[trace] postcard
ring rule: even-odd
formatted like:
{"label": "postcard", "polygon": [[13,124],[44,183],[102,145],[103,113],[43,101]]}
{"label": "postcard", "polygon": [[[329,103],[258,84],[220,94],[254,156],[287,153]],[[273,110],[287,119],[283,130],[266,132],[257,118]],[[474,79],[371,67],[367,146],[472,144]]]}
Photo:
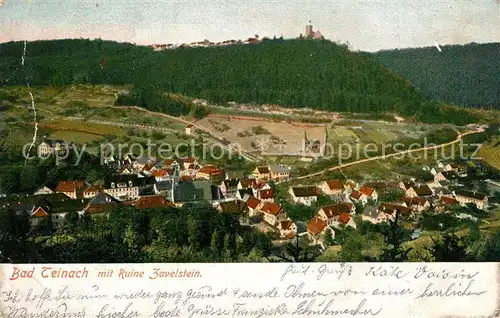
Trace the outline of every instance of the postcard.
{"label": "postcard", "polygon": [[498,264],[500,257],[500,4],[499,0],[450,1],[248,1],[0,0],[0,315],[7,317],[321,317],[342,316],[417,317],[498,317]]}

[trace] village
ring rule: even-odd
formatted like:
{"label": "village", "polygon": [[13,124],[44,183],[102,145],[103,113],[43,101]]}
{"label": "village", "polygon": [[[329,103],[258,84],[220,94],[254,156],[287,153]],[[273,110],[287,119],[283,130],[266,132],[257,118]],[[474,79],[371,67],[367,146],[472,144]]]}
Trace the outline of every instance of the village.
{"label": "village", "polygon": [[[461,184],[459,180],[466,178],[469,170],[465,163],[436,162],[435,166],[422,168],[433,176],[433,180],[423,183],[416,182],[415,179],[368,182],[353,180],[330,179],[313,184],[297,185],[287,184],[293,174],[292,168],[284,165],[257,165],[250,175],[203,163],[195,157],[161,160],[154,157],[135,157],[131,154],[118,158],[108,157],[105,163],[117,169],[113,175],[95,184],[90,184],[85,180],[60,180],[56,188],[41,187],[32,195],[0,199],[0,205],[14,211],[18,214],[27,213],[31,216],[31,223],[34,227],[44,219],[50,217],[55,229],[63,226],[66,215],[71,212],[93,215],[104,215],[119,205],[145,209],[180,207],[187,203],[208,202],[220,213],[237,213],[241,225],[256,227],[261,231],[273,235],[275,244],[285,243],[298,238],[306,238],[310,245],[317,245],[322,249],[326,248],[325,241],[334,240],[337,232],[349,228],[355,230],[359,221],[377,224],[394,220],[396,215],[410,223],[416,220],[426,211],[444,215],[459,206],[485,211],[494,206],[489,199],[490,193],[482,193]],[[316,214],[307,220],[298,220],[289,216],[284,205],[299,208],[315,209]],[[64,148],[64,141],[46,140],[38,147],[46,155]],[[413,228],[413,237],[418,237],[421,229]],[[449,217],[475,218],[467,214]],[[492,182],[498,193],[499,185]]]}

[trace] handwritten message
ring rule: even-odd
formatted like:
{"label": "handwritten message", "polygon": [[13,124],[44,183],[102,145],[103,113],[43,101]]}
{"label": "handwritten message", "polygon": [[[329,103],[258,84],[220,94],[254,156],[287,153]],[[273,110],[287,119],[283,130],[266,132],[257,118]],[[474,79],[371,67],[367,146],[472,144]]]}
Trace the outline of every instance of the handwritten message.
{"label": "handwritten message", "polygon": [[107,318],[160,317],[329,317],[333,316],[348,317],[358,316],[371,317],[440,317],[447,316],[458,317],[491,316],[495,313],[497,296],[497,264],[491,263],[475,264],[470,263],[432,264],[413,263],[399,264],[365,263],[361,264],[317,263],[291,264],[99,264],[52,265],[46,264],[1,265],[0,304],[0,316],[12,318],[37,317],[84,317]]}

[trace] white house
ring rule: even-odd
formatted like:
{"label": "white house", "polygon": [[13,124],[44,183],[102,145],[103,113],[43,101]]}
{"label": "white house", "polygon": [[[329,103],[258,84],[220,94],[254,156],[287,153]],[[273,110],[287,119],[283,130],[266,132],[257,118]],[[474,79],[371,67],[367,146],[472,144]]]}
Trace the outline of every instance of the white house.
{"label": "white house", "polygon": [[406,196],[411,197],[428,197],[433,195],[434,194],[431,188],[427,185],[417,185],[410,187],[405,193]]}
{"label": "white house", "polygon": [[303,204],[309,206],[310,206],[315,202],[317,201],[318,191],[317,187],[315,186],[299,186],[297,187],[290,187],[289,192],[294,203],[299,204]]}
{"label": "white house", "polygon": [[49,188],[45,186],[44,186],[40,188],[33,194],[36,195],[40,195],[51,194],[55,192],[53,191]]}
{"label": "white house", "polygon": [[284,239],[290,239],[294,238],[297,234],[297,227],[295,223],[291,220],[287,219],[279,222],[277,227],[280,233],[280,237]]}
{"label": "white house", "polygon": [[106,181],[104,187],[104,192],[109,195],[120,201],[129,200],[133,200],[139,198],[139,185],[137,179],[130,175],[118,175]]}
{"label": "white house", "polygon": [[320,183],[319,187],[324,194],[327,195],[338,195],[342,193],[344,189],[344,187],[341,182],[340,180],[327,180],[329,181],[324,181]]}
{"label": "white house", "polygon": [[475,204],[478,209],[484,210],[488,202],[488,197],[484,194],[477,192],[473,191],[457,190],[455,192],[455,199],[462,205],[471,204]]}
{"label": "white house", "polygon": [[335,237],[335,230],[329,226],[327,222],[323,220],[316,216],[308,222],[307,227],[307,234],[309,238],[313,244],[319,244],[323,246],[324,234],[330,231],[332,239]]}

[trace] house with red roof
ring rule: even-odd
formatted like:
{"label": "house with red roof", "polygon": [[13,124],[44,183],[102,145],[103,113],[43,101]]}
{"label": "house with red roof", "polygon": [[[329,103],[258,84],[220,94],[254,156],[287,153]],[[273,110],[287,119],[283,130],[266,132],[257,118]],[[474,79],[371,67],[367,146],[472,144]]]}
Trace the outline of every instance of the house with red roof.
{"label": "house with red roof", "polygon": [[447,211],[449,208],[455,205],[459,205],[461,203],[454,198],[450,196],[443,196],[442,195],[437,203],[435,203],[435,211],[439,213]]}
{"label": "house with red roof", "polygon": [[329,225],[337,228],[342,224],[350,226],[356,229],[356,225],[352,217],[355,213],[355,208],[354,204],[346,202],[339,203],[324,207],[319,210],[317,215],[321,220],[326,221]]}
{"label": "house with red roof", "polygon": [[132,204],[135,208],[140,209],[166,208],[175,206],[173,203],[163,197],[159,195],[151,195],[149,196],[143,196],[138,199]]}
{"label": "house with red roof", "polygon": [[243,199],[244,202],[246,202],[249,212],[249,215],[252,216],[256,215],[260,213],[260,208],[262,207],[263,203],[258,199],[252,196],[245,196]]}
{"label": "house with red roof", "polygon": [[356,202],[363,203],[361,204],[366,205],[368,201],[368,196],[367,196],[359,191],[357,190],[353,190],[350,195],[350,197],[349,197],[351,201]]}
{"label": "house with red roof", "polygon": [[257,198],[264,202],[274,202],[274,193],[272,189],[266,189],[262,190],[259,190],[257,193]]}
{"label": "house with red roof", "polygon": [[157,182],[166,181],[172,180],[174,175],[174,169],[170,168],[164,169],[166,168],[161,168],[163,169],[158,169],[154,171],[153,171],[151,175],[154,177]]}
{"label": "house with red roof", "polygon": [[376,201],[378,200],[378,195],[377,191],[373,188],[371,187],[363,186],[359,188],[359,192],[360,192],[368,197],[368,198],[373,200]]}
{"label": "house with red roof", "polygon": [[85,181],[69,181],[65,180],[67,181],[60,181],[55,190],[56,193],[63,193],[72,199],[77,199],[82,193],[87,185]]}
{"label": "house with red roof", "polygon": [[264,219],[266,222],[273,226],[276,226],[277,222],[286,219],[286,216],[282,206],[278,204],[269,202],[263,202],[263,203],[259,210],[263,213]]}
{"label": "house with red roof", "polygon": [[223,178],[225,174],[224,170],[218,168],[213,165],[206,165],[196,172],[196,178],[203,179],[211,180],[218,179],[223,179]]}
{"label": "house with red roof", "polygon": [[293,239],[297,234],[297,227],[295,223],[291,220],[290,219],[286,219],[286,220],[279,221],[277,227],[280,233],[280,237],[283,239]]}
{"label": "house with red roof", "polygon": [[430,202],[426,198],[418,197],[411,197],[405,196],[403,199],[404,204],[411,209],[416,212],[421,212],[430,208],[431,208],[431,206]]}
{"label": "house with red roof", "polygon": [[316,216],[315,215],[307,224],[307,234],[309,238],[314,244],[318,244],[323,245],[324,235],[328,231],[330,231],[333,239],[335,236],[335,230],[329,226],[327,222],[323,220]]}
{"label": "house with red roof", "polygon": [[240,179],[237,188],[239,190],[244,189],[253,188],[253,184],[257,182],[257,180],[252,178],[250,179]]}
{"label": "house with red roof", "polygon": [[256,167],[252,173],[252,174],[255,178],[263,180],[267,180],[270,179],[271,175],[271,171],[270,171],[269,167],[265,166],[258,166],[260,167]]}
{"label": "house with red roof", "polygon": [[342,193],[344,189],[344,187],[341,181],[339,180],[327,180],[329,181],[324,181],[320,183],[319,187],[324,194],[327,195],[338,195]]}
{"label": "house with red roof", "polygon": [[196,167],[198,164],[198,162],[196,158],[192,157],[189,157],[183,160],[183,166],[184,170],[189,170],[191,165],[191,167]]}

